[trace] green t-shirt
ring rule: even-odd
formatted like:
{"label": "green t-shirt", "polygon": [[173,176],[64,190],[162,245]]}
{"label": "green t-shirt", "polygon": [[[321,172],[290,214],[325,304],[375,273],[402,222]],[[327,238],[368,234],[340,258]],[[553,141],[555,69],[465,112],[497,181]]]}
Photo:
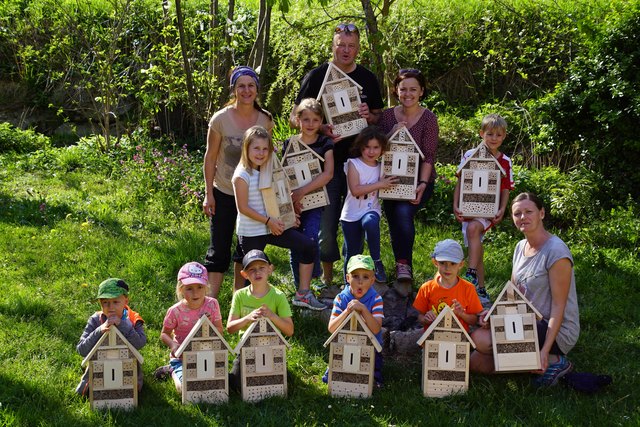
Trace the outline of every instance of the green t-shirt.
{"label": "green t-shirt", "polygon": [[264,297],[257,298],[250,294],[250,287],[246,287],[234,293],[232,299],[230,312],[234,316],[241,318],[247,315],[254,310],[260,307],[264,304],[273,312],[280,317],[286,318],[292,316],[291,309],[284,293],[270,285],[270,290]]}

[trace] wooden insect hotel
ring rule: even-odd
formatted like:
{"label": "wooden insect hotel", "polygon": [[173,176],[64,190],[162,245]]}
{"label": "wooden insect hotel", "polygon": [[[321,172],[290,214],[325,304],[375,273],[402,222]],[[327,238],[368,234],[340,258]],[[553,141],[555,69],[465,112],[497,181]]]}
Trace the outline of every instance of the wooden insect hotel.
{"label": "wooden insect hotel", "polygon": [[286,351],[290,346],[274,324],[268,318],[260,318],[259,320],[251,324],[234,350],[240,359],[241,375],[241,393],[244,401],[255,402],[273,396],[287,396],[287,372]]}
{"label": "wooden insect hotel", "polygon": [[366,398],[371,397],[374,383],[375,351],[382,352],[382,347],[375,336],[367,326],[364,320],[357,312],[352,311],[323,345],[330,345],[328,383],[328,393],[334,397],[343,397]]}
{"label": "wooden insect hotel", "polygon": [[359,115],[358,110],[361,103],[360,94],[362,87],[341,70],[330,61],[317,100],[322,104],[324,112],[328,122],[334,126],[334,133],[344,137],[358,134],[363,129],[367,126],[367,121]]}
{"label": "wooden insect hotel", "polygon": [[423,355],[422,390],[425,397],[442,397],[457,393],[462,393],[468,391],[469,373],[469,360],[472,345],[475,349],[475,344],[449,306],[445,306],[440,313],[419,339],[417,344],[423,347]]}
{"label": "wooden insect hotel", "polygon": [[459,209],[465,217],[474,217],[493,218],[499,209],[501,188],[501,178],[506,172],[490,152],[487,146],[482,141],[463,162],[457,170],[460,182]]}
{"label": "wooden insect hotel", "polygon": [[175,357],[183,357],[182,403],[223,403],[228,401],[229,393],[228,370],[228,353],[232,350],[224,338],[206,315],[203,315],[194,326],[181,345],[175,353]]}
{"label": "wooden insect hotel", "polygon": [[513,283],[509,280],[484,319],[486,321],[490,319],[491,333],[492,337],[495,369],[496,372],[528,371],[541,369],[541,365],[536,320],[542,318],[541,314],[537,311]]}
{"label": "wooden insect hotel", "polygon": [[137,407],[138,399],[138,376],[143,374],[139,369],[139,364],[143,364],[143,357],[128,341],[114,325],[108,332],[103,334],[96,344],[82,362],[82,366],[88,365],[89,373],[89,399],[92,409],[124,409],[129,410]]}
{"label": "wooden insect hotel", "polygon": [[[322,173],[321,164],[325,160],[301,140],[298,136],[290,137],[289,143],[283,155],[282,165],[286,175],[288,177],[291,189],[295,190],[302,187],[310,182]],[[329,204],[328,192],[324,186],[305,195],[300,201],[303,211],[325,206]]]}
{"label": "wooden insect hotel", "polygon": [[389,188],[379,190],[379,198],[393,200],[412,200],[416,198],[416,188],[419,175],[420,160],[425,157],[405,126],[401,126],[390,138],[389,150],[384,153],[382,157],[381,177],[391,175],[398,178],[397,183]]}
{"label": "wooden insect hotel", "polygon": [[285,230],[296,226],[296,217],[293,203],[291,197],[291,192],[288,179],[284,170],[276,155],[272,153],[271,162],[267,163],[261,170],[259,181],[259,188],[261,191],[267,214],[269,217],[278,219],[284,223]]}

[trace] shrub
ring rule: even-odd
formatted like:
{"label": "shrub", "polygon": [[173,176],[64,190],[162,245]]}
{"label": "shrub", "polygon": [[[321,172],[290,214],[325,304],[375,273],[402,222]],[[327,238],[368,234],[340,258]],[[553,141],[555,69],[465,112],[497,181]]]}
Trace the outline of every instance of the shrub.
{"label": "shrub", "polygon": [[50,140],[49,138],[30,129],[24,130],[15,127],[9,123],[0,123],[0,153],[12,152],[21,153],[27,153],[46,148],[50,146]]}

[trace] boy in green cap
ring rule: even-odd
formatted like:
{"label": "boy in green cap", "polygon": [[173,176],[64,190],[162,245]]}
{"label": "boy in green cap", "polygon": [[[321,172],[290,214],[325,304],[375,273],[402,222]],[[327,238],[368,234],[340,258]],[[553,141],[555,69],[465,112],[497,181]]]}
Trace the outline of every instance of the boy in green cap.
{"label": "boy in green cap", "polygon": [[[129,287],[122,279],[111,278],[102,282],[99,286],[97,298],[102,309],[91,316],[88,320],[83,333],[76,347],[79,354],[84,357],[90,352],[104,333],[108,332],[111,327],[115,326],[130,343],[138,350],[146,344],[146,337],[144,329],[144,321],[140,315],[128,307],[128,299]],[[88,368],[76,388],[77,393],[83,396],[88,396],[89,390]],[[138,375],[138,392],[142,387],[143,375]],[[138,366],[139,372],[141,372],[141,366]]]}
{"label": "boy in green cap", "polygon": [[[371,256],[358,254],[351,257],[348,261],[346,279],[349,285],[335,297],[332,311],[328,326],[329,333],[333,333],[353,310],[359,313],[378,341],[382,346],[382,336],[381,331],[384,315],[382,298],[373,287],[375,280],[375,265]],[[382,369],[383,361],[382,354],[376,351],[375,358],[374,376],[376,387],[382,387]],[[322,378],[323,382],[328,382],[328,368]]]}

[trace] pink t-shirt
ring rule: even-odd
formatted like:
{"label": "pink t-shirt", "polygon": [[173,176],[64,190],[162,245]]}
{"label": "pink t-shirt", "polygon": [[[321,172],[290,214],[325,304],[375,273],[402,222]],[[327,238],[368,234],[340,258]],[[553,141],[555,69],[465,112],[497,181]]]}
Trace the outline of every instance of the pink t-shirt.
{"label": "pink t-shirt", "polygon": [[221,319],[221,314],[219,304],[216,299],[206,296],[203,304],[199,309],[193,310],[188,308],[184,301],[180,301],[169,308],[163,322],[163,327],[174,331],[174,339],[181,345],[193,327],[204,314],[208,315],[210,321],[213,323]]}

